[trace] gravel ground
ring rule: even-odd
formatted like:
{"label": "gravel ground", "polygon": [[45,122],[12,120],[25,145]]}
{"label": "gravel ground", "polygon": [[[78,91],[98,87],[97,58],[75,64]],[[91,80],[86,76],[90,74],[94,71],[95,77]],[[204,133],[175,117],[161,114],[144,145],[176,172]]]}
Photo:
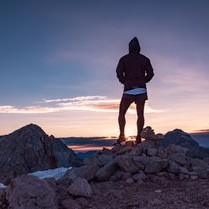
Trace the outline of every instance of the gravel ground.
{"label": "gravel ground", "polygon": [[130,184],[129,185],[123,181],[119,182],[111,182],[95,183],[95,182],[91,184],[93,191],[94,195],[88,200],[88,204],[82,208],[95,209],[204,209],[209,208],[209,181],[207,180],[168,180],[161,182],[142,182]]}

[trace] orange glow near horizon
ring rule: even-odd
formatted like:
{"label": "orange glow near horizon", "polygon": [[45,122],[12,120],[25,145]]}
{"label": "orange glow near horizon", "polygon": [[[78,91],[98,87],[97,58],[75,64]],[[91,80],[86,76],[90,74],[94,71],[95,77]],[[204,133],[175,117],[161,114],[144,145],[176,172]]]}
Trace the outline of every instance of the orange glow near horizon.
{"label": "orange glow near horizon", "polygon": [[[112,136],[117,137],[119,134],[119,130],[117,118],[118,118],[118,112],[113,112],[74,110],[67,110],[58,112],[39,114],[10,114],[2,113],[1,115],[0,128],[1,126],[0,135],[6,135],[30,123],[36,124],[42,128],[49,135],[53,135],[58,138],[61,137],[106,137],[110,138]],[[150,126],[154,129],[155,133],[160,133],[164,134],[177,128],[189,133],[202,132],[206,132],[208,129],[209,120],[205,111],[206,108],[201,108],[185,105],[178,109],[178,108],[160,112],[145,112],[145,127]],[[126,136],[133,136],[137,134],[137,128],[136,126],[137,118],[134,104],[132,108],[126,115],[126,125],[125,132]],[[160,107],[155,110],[162,110],[167,109],[160,106]],[[150,101],[151,107],[155,105]],[[208,106],[205,102],[203,106]],[[198,118],[196,115],[198,112]]]}
{"label": "orange glow near horizon", "polygon": [[110,146],[100,146],[102,147],[98,146],[94,146],[82,145],[69,145],[68,148],[69,148],[76,152],[81,152],[94,151],[98,151],[103,149],[104,148],[110,149],[112,147]]}

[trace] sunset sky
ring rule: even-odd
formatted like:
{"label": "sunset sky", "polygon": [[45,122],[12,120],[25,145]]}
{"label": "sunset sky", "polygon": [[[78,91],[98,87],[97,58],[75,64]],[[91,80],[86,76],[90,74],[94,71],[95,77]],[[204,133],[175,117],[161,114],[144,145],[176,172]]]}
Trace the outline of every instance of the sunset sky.
{"label": "sunset sky", "polygon": [[[139,40],[143,54],[150,58],[155,74],[154,78],[148,85],[148,93],[149,99],[146,104],[145,113],[146,125],[152,126],[156,132],[165,132],[178,128],[188,132],[205,129],[209,129],[209,0],[131,0],[127,1],[119,0],[23,0],[0,0],[0,135],[7,134],[29,123],[34,123],[42,127],[48,134],[52,134],[58,137],[75,136],[118,136],[118,126],[117,122],[118,106],[122,93],[123,86],[117,80],[115,70],[120,57],[128,53],[128,43],[136,35]],[[136,135],[136,118],[134,105],[127,114],[127,135]]]}

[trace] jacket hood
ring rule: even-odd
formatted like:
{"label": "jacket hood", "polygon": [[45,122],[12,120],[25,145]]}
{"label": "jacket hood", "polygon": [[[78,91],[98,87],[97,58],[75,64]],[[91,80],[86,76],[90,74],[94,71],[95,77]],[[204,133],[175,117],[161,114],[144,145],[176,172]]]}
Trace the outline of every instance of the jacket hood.
{"label": "jacket hood", "polygon": [[141,50],[138,39],[136,38],[138,37],[134,37],[129,43],[129,53],[137,53],[137,55],[140,51]]}

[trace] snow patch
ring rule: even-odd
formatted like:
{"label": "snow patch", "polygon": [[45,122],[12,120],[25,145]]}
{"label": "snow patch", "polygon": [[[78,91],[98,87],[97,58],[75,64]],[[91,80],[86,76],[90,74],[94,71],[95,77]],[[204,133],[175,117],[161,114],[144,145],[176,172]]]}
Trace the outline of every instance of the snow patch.
{"label": "snow patch", "polygon": [[38,177],[39,179],[52,178],[56,179],[57,180],[63,177],[67,170],[71,169],[71,167],[67,168],[61,167],[60,168],[50,169],[42,171],[37,171],[30,174],[28,175],[32,175]]}
{"label": "snow patch", "polygon": [[0,183],[0,190],[2,188],[6,188],[6,186],[4,184]]}

